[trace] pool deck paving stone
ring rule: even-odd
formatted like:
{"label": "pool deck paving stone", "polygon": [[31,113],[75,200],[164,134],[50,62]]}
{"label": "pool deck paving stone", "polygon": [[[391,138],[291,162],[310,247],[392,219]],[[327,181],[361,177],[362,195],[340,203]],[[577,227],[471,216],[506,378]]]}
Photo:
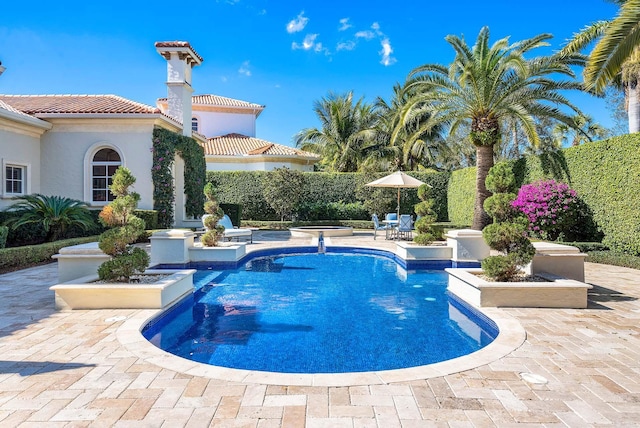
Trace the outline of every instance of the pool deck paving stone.
{"label": "pool deck paving stone", "polygon": [[[117,330],[129,319],[143,312],[135,310],[54,311],[52,285],[57,283],[57,265],[51,264],[0,275],[0,426],[95,427],[304,427],[465,427],[640,426],[640,270],[586,263],[586,280],[593,285],[587,309],[504,308],[499,310],[521,322],[527,334],[526,342],[503,358],[470,370],[444,376],[387,384],[334,387],[243,383],[187,374],[162,367],[136,354],[118,340]],[[248,249],[309,244],[309,240],[288,237],[286,233],[257,231]],[[372,232],[358,232],[352,237],[333,237],[324,242],[328,245],[362,245],[394,250],[395,243],[381,239],[373,240]],[[520,377],[523,372],[536,374],[548,379],[544,384],[529,383]]]}

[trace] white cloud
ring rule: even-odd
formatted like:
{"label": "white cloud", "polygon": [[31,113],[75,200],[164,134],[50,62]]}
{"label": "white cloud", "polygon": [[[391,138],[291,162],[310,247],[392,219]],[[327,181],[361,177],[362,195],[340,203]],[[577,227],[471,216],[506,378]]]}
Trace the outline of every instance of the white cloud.
{"label": "white cloud", "polygon": [[350,41],[338,43],[336,50],[339,51],[345,50],[350,51],[356,48],[356,42],[350,40]]}
{"label": "white cloud", "polygon": [[245,76],[250,77],[251,75],[251,70],[249,69],[250,63],[249,61],[244,61],[238,70],[238,73]]}
{"label": "white cloud", "polygon": [[343,18],[339,20],[339,21],[341,25],[338,30],[339,31],[344,31],[352,27],[352,24],[350,24],[349,19],[350,18]]}
{"label": "white cloud", "polygon": [[225,83],[229,80],[228,79],[226,76],[222,76],[221,79],[222,82]]}
{"label": "white cloud", "polygon": [[371,27],[376,33],[376,34],[381,35],[382,33],[380,31],[380,26],[378,22],[374,22]]}
{"label": "white cloud", "polygon": [[310,19],[304,16],[304,11],[302,11],[297,17],[289,22],[286,27],[288,33],[290,34],[302,31],[305,27],[309,20]]}
{"label": "white cloud", "polygon": [[382,48],[379,52],[381,56],[381,61],[379,62],[385,66],[389,66],[393,64],[397,61],[396,58],[392,57],[393,49],[388,38],[386,37],[381,40],[381,44]]}
{"label": "white cloud", "polygon": [[356,38],[363,38],[366,40],[370,40],[374,38],[376,36],[375,35],[372,31],[366,30],[364,31],[358,31],[355,35]]}
{"label": "white cloud", "polygon": [[315,47],[316,46],[315,39],[317,38],[318,34],[307,34],[301,44],[299,44],[295,42],[292,43],[292,49],[296,50],[297,49],[309,50]]}

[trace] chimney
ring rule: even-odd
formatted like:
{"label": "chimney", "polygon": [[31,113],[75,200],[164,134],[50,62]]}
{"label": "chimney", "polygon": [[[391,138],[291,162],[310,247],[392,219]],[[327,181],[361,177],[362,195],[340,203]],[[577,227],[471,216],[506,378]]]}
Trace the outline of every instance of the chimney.
{"label": "chimney", "polygon": [[183,128],[183,135],[190,137],[192,134],[191,122],[192,118],[192,67],[201,64],[203,60],[195,51],[188,42],[180,41],[173,41],[171,42],[156,42],[155,46],[159,54],[163,56],[167,61],[167,73],[168,107],[167,114],[172,117],[182,122]]}

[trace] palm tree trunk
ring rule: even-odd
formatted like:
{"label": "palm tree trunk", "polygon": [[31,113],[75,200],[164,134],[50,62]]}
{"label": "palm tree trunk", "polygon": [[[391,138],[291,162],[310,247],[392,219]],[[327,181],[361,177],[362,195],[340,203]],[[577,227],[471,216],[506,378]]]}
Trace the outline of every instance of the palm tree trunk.
{"label": "palm tree trunk", "polygon": [[638,90],[638,86],[637,82],[632,82],[627,84],[626,92],[628,105],[628,115],[629,133],[634,133],[640,131],[640,103]]}
{"label": "palm tree trunk", "polygon": [[493,153],[493,146],[476,146],[477,164],[476,187],[476,198],[475,202],[472,229],[477,230],[481,230],[487,225],[491,223],[491,218],[484,210],[483,206],[484,202],[491,194],[486,188],[485,181],[489,171],[494,164]]}

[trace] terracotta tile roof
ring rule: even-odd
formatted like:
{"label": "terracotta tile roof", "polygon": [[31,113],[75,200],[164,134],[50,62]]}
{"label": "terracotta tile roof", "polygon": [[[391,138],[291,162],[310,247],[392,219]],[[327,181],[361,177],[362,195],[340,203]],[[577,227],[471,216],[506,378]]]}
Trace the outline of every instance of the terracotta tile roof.
{"label": "terracotta tile roof", "polygon": [[234,133],[212,138],[209,138],[204,146],[205,155],[212,156],[221,156],[266,155],[279,156],[300,157],[319,160],[320,156],[316,154],[277,144],[265,140]]}
{"label": "terracotta tile roof", "polygon": [[31,116],[19,110],[18,110],[5,102],[1,99],[0,100],[0,109],[3,109],[19,115],[27,117],[31,117]]}
{"label": "terracotta tile roof", "polygon": [[[192,96],[192,105],[201,105],[221,107],[244,108],[254,109],[262,111],[266,106],[258,104],[244,101],[221,96],[208,94],[204,94],[202,95],[196,95]],[[157,99],[158,103],[167,104],[167,97]]]}
{"label": "terracotta tile roof", "polygon": [[187,48],[191,50],[195,55],[200,62],[204,61],[203,59],[195,50],[190,44],[189,42],[183,41],[167,41],[163,42],[156,42],[155,45],[156,48]]}
{"label": "terracotta tile roof", "polygon": [[41,114],[63,113],[72,114],[115,114],[119,113],[134,114],[157,114],[161,113],[159,109],[114,95],[0,95],[0,101],[4,101],[23,113],[34,115]]}

